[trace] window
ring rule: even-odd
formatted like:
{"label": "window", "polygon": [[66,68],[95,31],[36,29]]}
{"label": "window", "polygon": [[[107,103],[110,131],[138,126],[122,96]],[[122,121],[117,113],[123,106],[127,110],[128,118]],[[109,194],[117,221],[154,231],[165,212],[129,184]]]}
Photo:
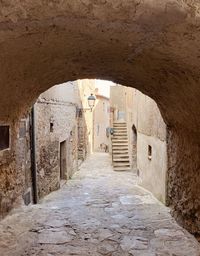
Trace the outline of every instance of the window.
{"label": "window", "polygon": [[152,148],[149,144],[148,146],[148,159],[151,160],[152,158]]}
{"label": "window", "polygon": [[9,142],[10,138],[8,137],[10,137],[9,133],[10,127],[6,125],[0,125],[0,150],[3,150],[9,148]]}
{"label": "window", "polygon": [[54,123],[52,122],[50,122],[50,132],[52,133],[54,130]]}
{"label": "window", "polygon": [[100,127],[98,123],[97,128],[97,136],[99,136]]}
{"label": "window", "polygon": [[105,103],[103,101],[103,112],[105,112]]}

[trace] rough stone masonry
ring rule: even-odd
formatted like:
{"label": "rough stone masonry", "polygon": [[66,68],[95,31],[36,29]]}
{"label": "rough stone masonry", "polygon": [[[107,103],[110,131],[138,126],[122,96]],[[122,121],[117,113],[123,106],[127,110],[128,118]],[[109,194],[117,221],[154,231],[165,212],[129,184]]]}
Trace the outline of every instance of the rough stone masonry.
{"label": "rough stone masonry", "polygon": [[[200,136],[200,110],[199,106],[200,90],[199,82],[200,66],[200,4],[198,0],[154,0],[150,1],[128,0],[86,0],[46,1],[42,0],[30,1],[25,0],[19,1],[9,0],[0,2],[0,89],[1,93],[0,108],[0,117],[1,121],[16,123],[20,116],[27,111],[39,94],[54,85],[66,81],[84,78],[100,78],[114,81],[117,83],[129,86],[133,86],[151,97],[156,101],[167,124],[169,132],[168,141],[168,156],[169,160],[168,183],[168,202],[180,222],[192,232],[199,233],[200,227],[200,176],[199,172],[200,160],[199,148]],[[11,152],[7,159],[10,164]],[[14,177],[16,170],[12,170]],[[5,167],[1,166],[1,171]]]}

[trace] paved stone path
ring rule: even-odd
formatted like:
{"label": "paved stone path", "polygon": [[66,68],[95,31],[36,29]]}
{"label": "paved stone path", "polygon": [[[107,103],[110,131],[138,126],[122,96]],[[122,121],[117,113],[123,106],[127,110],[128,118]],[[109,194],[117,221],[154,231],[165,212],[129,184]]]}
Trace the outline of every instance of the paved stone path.
{"label": "paved stone path", "polygon": [[82,166],[80,171],[75,174],[73,178],[60,190],[51,194],[36,206],[24,207],[15,211],[0,223],[0,256],[58,256],[79,255],[84,256],[88,255],[95,256],[99,255],[116,256],[177,256],[181,255],[190,256],[200,256],[200,247],[196,240],[186,231],[176,224],[174,220],[170,215],[168,209],[161,204],[146,191],[136,185],[136,176],[130,172],[119,173],[112,170],[109,157],[105,154],[95,154],[88,159]]}

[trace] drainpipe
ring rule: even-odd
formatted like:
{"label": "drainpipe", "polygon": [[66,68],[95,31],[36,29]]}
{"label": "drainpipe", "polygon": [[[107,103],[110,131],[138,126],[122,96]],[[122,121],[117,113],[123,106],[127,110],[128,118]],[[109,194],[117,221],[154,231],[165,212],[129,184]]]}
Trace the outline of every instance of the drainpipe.
{"label": "drainpipe", "polygon": [[33,203],[36,204],[38,203],[37,179],[37,174],[36,157],[36,143],[35,126],[35,106],[34,104],[31,110],[31,144],[30,142],[31,148],[31,171],[32,177],[33,195]]}

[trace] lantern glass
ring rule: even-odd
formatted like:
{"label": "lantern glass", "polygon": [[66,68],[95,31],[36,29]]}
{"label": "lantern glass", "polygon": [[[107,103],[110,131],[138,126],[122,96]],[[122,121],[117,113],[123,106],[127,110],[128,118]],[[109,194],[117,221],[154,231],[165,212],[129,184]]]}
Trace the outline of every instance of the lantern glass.
{"label": "lantern glass", "polygon": [[95,97],[92,93],[88,98],[88,104],[91,110],[92,110],[95,105],[96,98]]}

